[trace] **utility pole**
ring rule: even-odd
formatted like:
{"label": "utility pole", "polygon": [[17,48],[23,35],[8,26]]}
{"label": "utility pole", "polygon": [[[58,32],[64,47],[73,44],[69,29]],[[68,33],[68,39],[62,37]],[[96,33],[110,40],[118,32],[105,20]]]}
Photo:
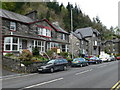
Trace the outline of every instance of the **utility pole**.
{"label": "utility pole", "polygon": [[72,51],[72,60],[74,58],[73,53],[74,55],[73,48],[73,22],[72,18],[73,20],[72,13],[72,7],[71,10],[71,37],[72,41],[71,39],[72,49],[71,47]]}

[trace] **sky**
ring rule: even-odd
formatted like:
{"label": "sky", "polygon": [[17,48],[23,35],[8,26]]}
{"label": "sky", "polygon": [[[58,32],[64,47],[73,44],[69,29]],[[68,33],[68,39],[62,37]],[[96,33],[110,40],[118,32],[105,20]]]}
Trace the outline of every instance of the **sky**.
{"label": "sky", "polygon": [[61,3],[62,3],[66,6],[68,3],[69,2],[74,5],[75,5],[75,3],[79,6],[83,13],[88,14],[92,21],[92,18],[98,16],[101,21],[103,24],[103,25],[107,26],[108,30],[112,25],[115,29],[116,26],[118,26],[118,3],[120,0],[56,0]]}

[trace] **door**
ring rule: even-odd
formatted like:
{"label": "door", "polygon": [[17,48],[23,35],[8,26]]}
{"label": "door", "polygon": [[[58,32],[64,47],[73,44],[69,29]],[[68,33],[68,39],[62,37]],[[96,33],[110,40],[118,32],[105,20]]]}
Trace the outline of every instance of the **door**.
{"label": "door", "polygon": [[59,60],[55,60],[54,68],[55,70],[59,70],[60,68],[60,64]]}
{"label": "door", "polygon": [[27,49],[27,40],[22,40],[22,49]]}

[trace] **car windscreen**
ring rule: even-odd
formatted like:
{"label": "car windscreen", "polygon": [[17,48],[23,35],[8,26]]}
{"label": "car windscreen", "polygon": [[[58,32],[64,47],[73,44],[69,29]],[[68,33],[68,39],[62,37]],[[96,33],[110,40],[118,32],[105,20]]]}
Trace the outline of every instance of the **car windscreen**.
{"label": "car windscreen", "polygon": [[46,63],[48,64],[52,64],[56,61],[55,60],[51,60]]}
{"label": "car windscreen", "polygon": [[75,59],[72,60],[74,61],[79,61],[79,58],[75,58]]}
{"label": "car windscreen", "polygon": [[96,59],[96,57],[91,57],[90,60]]}

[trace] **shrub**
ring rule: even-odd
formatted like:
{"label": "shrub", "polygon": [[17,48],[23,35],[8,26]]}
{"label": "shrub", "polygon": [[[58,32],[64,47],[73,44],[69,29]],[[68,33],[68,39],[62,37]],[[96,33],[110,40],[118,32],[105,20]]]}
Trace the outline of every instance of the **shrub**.
{"label": "shrub", "polygon": [[31,61],[32,60],[34,62],[41,62],[48,61],[48,59],[43,57],[42,57],[38,56],[40,57],[32,57]]}
{"label": "shrub", "polygon": [[60,55],[66,58],[66,56],[67,58],[69,53],[67,52],[60,52]]}
{"label": "shrub", "polygon": [[32,53],[28,50],[24,50],[23,49],[22,54],[21,53],[19,59],[23,61],[30,61],[32,57]]}
{"label": "shrub", "polygon": [[32,50],[33,56],[39,56],[39,51],[38,47],[33,48],[33,52]]}
{"label": "shrub", "polygon": [[22,61],[22,63],[26,66],[27,66],[33,63],[32,61]]}
{"label": "shrub", "polygon": [[8,57],[13,56],[13,53],[8,53],[4,55]]}
{"label": "shrub", "polygon": [[57,52],[58,47],[57,49],[57,47],[52,47],[51,50],[53,52]]}
{"label": "shrub", "polygon": [[120,53],[119,53],[114,56],[120,56]]}

